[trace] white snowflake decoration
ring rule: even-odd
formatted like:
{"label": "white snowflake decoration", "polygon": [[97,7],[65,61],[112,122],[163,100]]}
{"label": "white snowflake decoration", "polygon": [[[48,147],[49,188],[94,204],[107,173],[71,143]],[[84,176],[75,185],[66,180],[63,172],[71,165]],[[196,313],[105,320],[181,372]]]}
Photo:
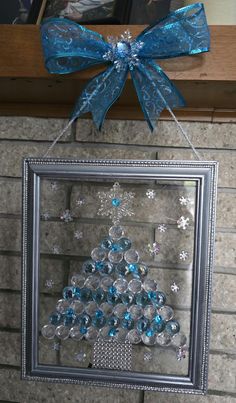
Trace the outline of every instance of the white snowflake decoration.
{"label": "white snowflake decoration", "polygon": [[186,230],[189,225],[189,220],[188,216],[186,219],[184,216],[181,216],[177,221],[177,225],[179,229],[181,229]]}
{"label": "white snowflake decoration", "polygon": [[69,209],[67,209],[61,214],[60,218],[61,220],[67,223],[73,221],[73,218],[71,213]]}
{"label": "white snowflake decoration", "polygon": [[133,215],[132,205],[133,199],[135,195],[133,192],[127,192],[122,190],[118,182],[116,182],[110,190],[106,192],[102,191],[103,192],[98,192],[98,196],[100,200],[101,206],[98,211],[98,215],[109,217],[112,220],[113,224],[117,225],[123,217],[129,216],[129,217]]}
{"label": "white snowflake decoration", "polygon": [[85,352],[81,351],[79,353],[75,353],[74,358],[76,361],[81,362],[85,362],[87,356]]}
{"label": "white snowflake decoration", "polygon": [[54,285],[54,281],[51,279],[47,279],[45,282],[45,287],[49,289],[52,289]]}
{"label": "white snowflake decoration", "polygon": [[85,204],[85,198],[83,197],[79,197],[76,201],[76,205],[80,207],[81,206]]}
{"label": "white snowflake decoration", "polygon": [[185,346],[181,346],[177,349],[176,353],[176,357],[178,361],[182,361],[181,360],[186,358],[187,351],[187,347]]}
{"label": "white snowflake decoration", "polygon": [[179,199],[180,204],[184,206],[186,206],[192,201],[187,197],[181,196]]}
{"label": "white snowflake decoration", "polygon": [[82,239],[83,237],[83,232],[79,230],[76,230],[74,233],[74,238],[78,240]]}
{"label": "white snowflake decoration", "polygon": [[51,182],[50,184],[52,191],[54,191],[58,190],[58,183],[56,182]]}
{"label": "white snowflake decoration", "polygon": [[162,233],[166,232],[167,228],[165,224],[160,224],[158,227],[159,232]]}
{"label": "white snowflake decoration", "polygon": [[46,212],[41,214],[41,219],[45,220],[45,221],[49,220],[51,216],[49,212]]}
{"label": "white snowflake decoration", "polygon": [[53,350],[55,351],[59,351],[61,346],[60,345],[59,343],[54,343],[52,347]]}
{"label": "white snowflake decoration", "polygon": [[61,251],[59,246],[57,245],[53,245],[52,248],[52,253],[55,254],[60,254]]}
{"label": "white snowflake decoration", "polygon": [[180,289],[180,288],[174,281],[171,285],[171,291],[175,293],[177,293]]}
{"label": "white snowflake decoration", "polygon": [[184,261],[188,258],[189,254],[187,251],[182,250],[179,255],[180,260],[184,260]]}
{"label": "white snowflake decoration", "polygon": [[156,191],[153,189],[147,189],[146,194],[146,196],[150,199],[154,199],[156,196]]}

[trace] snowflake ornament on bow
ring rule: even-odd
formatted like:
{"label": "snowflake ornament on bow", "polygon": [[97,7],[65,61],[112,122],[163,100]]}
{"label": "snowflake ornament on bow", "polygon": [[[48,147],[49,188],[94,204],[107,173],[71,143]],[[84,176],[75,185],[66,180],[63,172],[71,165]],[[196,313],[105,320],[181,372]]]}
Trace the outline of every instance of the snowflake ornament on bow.
{"label": "snowflake ornament on bow", "polygon": [[127,216],[131,216],[134,214],[132,208],[132,202],[135,194],[132,192],[127,192],[122,190],[118,182],[116,182],[111,189],[107,192],[98,192],[98,196],[102,205],[98,211],[98,215],[109,217],[112,220],[113,224],[117,225],[123,217]]}

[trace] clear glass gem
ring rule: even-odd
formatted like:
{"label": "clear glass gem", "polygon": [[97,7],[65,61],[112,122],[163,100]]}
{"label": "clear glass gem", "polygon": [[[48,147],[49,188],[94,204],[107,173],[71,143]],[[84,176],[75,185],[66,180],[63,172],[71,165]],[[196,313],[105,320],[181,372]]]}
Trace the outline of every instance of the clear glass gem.
{"label": "clear glass gem", "polygon": [[91,258],[95,261],[104,261],[106,257],[106,253],[103,248],[99,247],[95,248],[94,248],[91,253]]}
{"label": "clear glass gem", "polygon": [[154,332],[150,329],[149,329],[141,335],[141,338],[144,344],[149,346],[151,345],[155,345],[156,343],[156,337],[155,332]]}
{"label": "clear glass gem", "polygon": [[64,314],[66,311],[70,306],[70,302],[69,300],[62,299],[58,300],[58,301],[56,305],[56,310],[62,314]]}
{"label": "clear glass gem", "polygon": [[70,331],[69,327],[62,325],[61,325],[57,327],[55,331],[55,334],[59,339],[64,340],[68,339],[69,337]]}
{"label": "clear glass gem", "polygon": [[112,274],[114,267],[112,263],[108,261],[101,262],[103,263],[103,266],[101,270],[99,271],[101,275],[108,275]]}
{"label": "clear glass gem", "polygon": [[119,241],[119,244],[122,251],[128,251],[130,248],[132,244],[131,240],[125,237],[123,239],[122,237]]}
{"label": "clear glass gem", "polygon": [[112,239],[117,240],[119,240],[124,234],[124,230],[122,226],[118,225],[116,226],[112,226],[109,230],[109,235]]}
{"label": "clear glass gem", "polygon": [[158,310],[158,311],[162,318],[166,321],[168,321],[172,319],[174,314],[174,313],[173,309],[169,306],[167,305],[165,305]]}
{"label": "clear glass gem", "polygon": [[140,292],[135,295],[136,299],[136,303],[141,306],[144,307],[148,304],[149,300],[148,302],[148,296],[146,292],[142,291]]}
{"label": "clear glass gem", "polygon": [[135,297],[133,293],[130,291],[128,291],[122,294],[121,295],[121,299],[123,303],[123,304],[128,305],[133,303]]}
{"label": "clear glass gem", "polygon": [[113,309],[113,305],[110,304],[106,302],[105,302],[101,304],[100,307],[100,308],[103,312],[106,317],[112,314]]}
{"label": "clear glass gem", "polygon": [[102,248],[106,250],[110,250],[112,249],[112,245],[113,243],[111,239],[109,238],[111,237],[106,237],[108,238],[104,238],[101,243],[100,245],[101,247]]}
{"label": "clear glass gem", "polygon": [[115,339],[120,342],[124,342],[125,341],[127,336],[128,330],[123,328],[119,328],[115,329],[117,330],[116,334]]}
{"label": "clear glass gem", "polygon": [[149,324],[149,320],[146,318],[142,318],[138,320],[136,324],[136,327],[139,332],[142,333],[148,329]]}
{"label": "clear glass gem", "polygon": [[140,280],[136,279],[132,279],[129,283],[128,286],[129,290],[133,293],[135,294],[141,291],[142,287],[142,284]]}
{"label": "clear glass gem", "polygon": [[95,263],[93,260],[88,260],[84,262],[82,266],[82,271],[87,274],[90,274],[95,273],[96,270]]}
{"label": "clear glass gem", "polygon": [[148,292],[149,291],[156,291],[157,289],[157,285],[156,281],[152,279],[146,278],[144,282],[143,281],[143,286],[144,290]]}
{"label": "clear glass gem", "polygon": [[171,320],[166,323],[166,330],[168,334],[172,336],[177,333],[179,332],[180,328],[180,327],[179,323],[175,320]]}
{"label": "clear glass gem", "polygon": [[128,282],[124,279],[123,278],[119,278],[113,283],[115,284],[113,284],[116,289],[118,293],[123,293],[127,290],[128,286]]}
{"label": "clear glass gem", "polygon": [[97,304],[93,301],[91,302],[90,302],[85,306],[85,310],[88,315],[93,316],[97,310],[98,308]]}
{"label": "clear glass gem", "polygon": [[113,328],[117,328],[118,327],[120,323],[120,319],[114,315],[113,315],[109,317],[108,317],[107,321],[107,325]]}
{"label": "clear glass gem", "polygon": [[85,277],[79,274],[76,274],[71,277],[71,282],[72,286],[82,288],[84,284],[85,278]]}
{"label": "clear glass gem", "polygon": [[135,305],[133,305],[129,307],[128,310],[130,312],[132,319],[136,320],[142,317],[143,315],[143,310],[141,306]]}
{"label": "clear glass gem", "polygon": [[75,289],[74,287],[65,287],[63,290],[63,298],[66,299],[70,299],[74,297],[74,293]]}
{"label": "clear glass gem", "polygon": [[153,320],[151,324],[151,326],[155,331],[155,332],[159,333],[163,332],[163,331],[165,328],[165,322],[160,315],[156,315]]}
{"label": "clear glass gem", "polygon": [[87,333],[85,335],[85,339],[91,343],[93,343],[97,340],[98,336],[98,330],[94,327],[92,326],[87,329]]}
{"label": "clear glass gem", "polygon": [[139,254],[136,250],[132,249],[131,249],[127,251],[126,250],[124,257],[125,261],[128,263],[137,263],[139,260]]}
{"label": "clear glass gem", "polygon": [[101,288],[99,288],[95,290],[92,293],[92,295],[93,301],[97,303],[98,304],[100,304],[106,300],[106,292]]}
{"label": "clear glass gem", "polygon": [[171,343],[175,346],[177,347],[181,347],[185,346],[187,342],[187,338],[185,334],[178,332],[180,333],[175,334],[171,339]]}
{"label": "clear glass gem", "polygon": [[84,310],[84,306],[82,302],[77,300],[75,300],[71,302],[70,307],[71,308],[72,308],[76,315],[77,313],[78,315],[82,313]]}
{"label": "clear glass gem", "polygon": [[129,331],[127,335],[127,339],[133,344],[137,344],[141,342],[141,336],[139,332],[135,329],[133,329]]}
{"label": "clear glass gem", "polygon": [[85,287],[87,287],[91,289],[97,289],[99,287],[100,283],[100,277],[99,277],[95,275],[92,275],[88,277],[85,282]]}
{"label": "clear glass gem", "polygon": [[125,305],[121,304],[119,304],[115,306],[113,310],[114,315],[121,319],[122,317],[123,319],[124,313],[125,313],[127,309]]}
{"label": "clear glass gem", "polygon": [[156,314],[156,308],[152,305],[147,305],[144,309],[144,315],[147,319],[152,320]]}
{"label": "clear glass gem", "polygon": [[114,252],[111,250],[110,252],[109,250],[108,257],[109,261],[113,263],[120,263],[123,259],[123,253],[119,252]]}
{"label": "clear glass gem", "polygon": [[62,315],[58,312],[54,312],[50,315],[49,320],[49,322],[53,325],[59,325],[61,321],[62,317]]}
{"label": "clear glass gem", "polygon": [[80,299],[83,303],[87,303],[88,301],[92,299],[92,293],[90,289],[86,287],[81,289],[80,290],[80,294],[79,292]]}
{"label": "clear glass gem", "polygon": [[101,280],[100,284],[101,288],[105,291],[109,291],[107,290],[112,286],[113,282],[113,279],[109,276],[104,276]]}
{"label": "clear glass gem", "polygon": [[100,329],[99,333],[99,337],[103,338],[104,339],[109,339],[110,334],[109,336],[110,327],[108,326],[103,327],[102,329]]}
{"label": "clear glass gem", "polygon": [[156,305],[157,307],[161,307],[165,304],[166,300],[166,297],[164,293],[160,291],[149,291],[148,293],[148,297],[152,303]]}
{"label": "clear glass gem", "polygon": [[161,333],[156,335],[156,340],[157,344],[161,345],[162,346],[167,346],[171,343],[171,339],[170,335],[165,332],[163,332]]}
{"label": "clear glass gem", "polygon": [[138,277],[145,277],[148,273],[148,268],[147,266],[143,264],[139,264],[138,266],[138,270],[137,273]]}
{"label": "clear glass gem", "polygon": [[122,276],[123,277],[127,275],[129,271],[126,262],[122,261],[121,263],[117,264],[117,265],[115,269],[115,270],[118,276]]}
{"label": "clear glass gem", "polygon": [[56,329],[54,325],[50,324],[43,326],[43,328],[41,330],[42,336],[47,339],[53,339],[55,335],[55,331]]}
{"label": "clear glass gem", "polygon": [[75,326],[71,328],[69,334],[72,339],[78,341],[76,340],[81,340],[83,338],[83,334],[80,332],[80,328],[79,326]]}

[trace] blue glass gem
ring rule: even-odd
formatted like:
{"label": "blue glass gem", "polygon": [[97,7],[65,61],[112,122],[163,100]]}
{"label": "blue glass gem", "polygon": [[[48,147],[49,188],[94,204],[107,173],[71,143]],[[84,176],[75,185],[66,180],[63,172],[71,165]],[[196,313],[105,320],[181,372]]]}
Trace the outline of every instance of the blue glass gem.
{"label": "blue glass gem", "polygon": [[112,337],[116,336],[117,333],[117,329],[113,328],[111,328],[108,333],[108,336]]}
{"label": "blue glass gem", "polygon": [[139,305],[143,307],[147,305],[149,301],[148,298],[148,294],[146,292],[142,291],[138,293],[137,293],[135,297],[136,297],[136,303]]}
{"label": "blue glass gem", "polygon": [[138,265],[134,263],[130,263],[132,264],[128,264],[129,273],[130,272],[134,274],[138,274]]}
{"label": "blue glass gem", "polygon": [[117,294],[117,290],[114,286],[110,286],[112,287],[109,287],[108,292],[111,294]]}
{"label": "blue glass gem", "polygon": [[92,299],[98,304],[100,304],[106,300],[106,293],[102,288],[98,288],[98,289],[92,292]]}
{"label": "blue glass gem", "polygon": [[131,46],[129,42],[123,41],[118,41],[116,47],[116,52],[118,57],[123,59],[128,57],[130,55],[131,51]]}
{"label": "blue glass gem", "polygon": [[164,305],[166,301],[166,297],[164,293],[160,291],[149,291],[148,294],[148,296],[152,303],[159,307],[163,306]]}
{"label": "blue glass gem", "polygon": [[100,261],[96,261],[95,263],[95,267],[97,271],[101,271],[104,267],[104,262]]}
{"label": "blue glass gem", "polygon": [[88,260],[84,262],[82,266],[82,270],[84,273],[91,274],[95,272],[96,270],[95,266],[95,262],[92,260]]}
{"label": "blue glass gem", "polygon": [[156,315],[153,321],[152,322],[152,327],[157,333],[161,333],[165,328],[165,322],[160,315]]}
{"label": "blue glass gem", "polygon": [[121,327],[125,329],[130,330],[132,329],[134,325],[134,321],[132,319],[130,320],[123,319],[121,322]]}
{"label": "blue glass gem", "polygon": [[49,322],[53,325],[57,325],[60,324],[62,318],[61,314],[57,312],[53,312],[50,316],[49,318]]}
{"label": "blue glass gem", "polygon": [[161,324],[163,321],[162,317],[160,315],[156,315],[154,319],[154,320],[157,324]]}
{"label": "blue glass gem", "polygon": [[[107,295],[107,302],[111,304],[114,304],[120,302],[120,298],[118,294],[117,295],[115,287],[112,287],[111,286]],[[112,292],[110,292],[110,289],[112,289],[114,288],[115,290],[115,292],[112,290]]]}
{"label": "blue glass gem", "polygon": [[166,330],[168,334],[172,336],[180,331],[180,326],[178,322],[179,321],[173,320],[171,320],[166,323]]}
{"label": "blue glass gem", "polygon": [[123,304],[127,305],[132,304],[132,303],[134,300],[134,294],[129,291],[127,292],[126,292],[122,294],[121,295],[121,299],[123,303]]}
{"label": "blue glass gem", "polygon": [[90,289],[85,287],[86,288],[81,288],[80,291],[80,300],[85,303],[91,300],[92,298],[92,293]]}
{"label": "blue glass gem", "polygon": [[115,328],[118,327],[120,322],[119,318],[118,318],[114,315],[113,315],[107,319],[107,325],[113,327],[111,328]]}
{"label": "blue glass gem", "polygon": [[104,238],[101,243],[100,245],[103,249],[107,250],[111,250],[112,249],[112,245],[113,243],[110,237],[106,237],[108,238]]}
{"label": "blue glass gem", "polygon": [[64,326],[69,326],[73,324],[71,323],[74,323],[73,317],[71,317],[63,316],[63,322]]}
{"label": "blue glass gem", "polygon": [[87,332],[87,328],[82,326],[80,329],[80,333],[82,334],[86,334]]}
{"label": "blue glass gem", "polygon": [[63,290],[63,298],[66,299],[70,299],[74,297],[74,287],[65,287]]}
{"label": "blue glass gem", "polygon": [[112,205],[115,207],[119,207],[121,203],[121,199],[117,198],[113,198],[112,201]]}
{"label": "blue glass gem", "polygon": [[97,310],[95,313],[96,318],[100,318],[104,316],[103,312],[101,310]]}
{"label": "blue glass gem", "polygon": [[72,308],[68,308],[65,313],[66,318],[67,317],[71,317],[74,318],[76,316],[74,310]]}
{"label": "blue glass gem", "polygon": [[118,252],[122,251],[122,249],[121,245],[117,242],[118,243],[113,243],[112,246],[111,250],[114,252]]}
{"label": "blue glass gem", "polygon": [[137,330],[141,333],[145,331],[146,330],[147,330],[149,323],[148,319],[144,318],[142,318],[138,320],[136,324],[136,326]]}
{"label": "blue glass gem", "polygon": [[73,290],[75,299],[80,299],[81,293],[81,289],[77,287],[73,287],[75,288]]}
{"label": "blue glass gem", "polygon": [[146,335],[147,337],[151,337],[155,335],[155,333],[154,329],[150,328],[148,330],[147,328]]}
{"label": "blue glass gem", "polygon": [[83,314],[79,316],[78,320],[82,327],[88,327],[91,323],[91,317],[87,314]]}
{"label": "blue glass gem", "polygon": [[102,311],[101,310],[97,310],[95,313],[95,314],[92,320],[92,324],[96,327],[101,328],[105,325],[106,321],[106,320]]}
{"label": "blue glass gem", "polygon": [[124,237],[119,240],[119,244],[121,248],[122,251],[126,251],[130,249],[132,244],[130,240],[127,238]]}
{"label": "blue glass gem", "polygon": [[124,316],[124,319],[129,320],[133,319],[132,318],[131,314],[129,313],[131,312],[125,312],[123,316]]}

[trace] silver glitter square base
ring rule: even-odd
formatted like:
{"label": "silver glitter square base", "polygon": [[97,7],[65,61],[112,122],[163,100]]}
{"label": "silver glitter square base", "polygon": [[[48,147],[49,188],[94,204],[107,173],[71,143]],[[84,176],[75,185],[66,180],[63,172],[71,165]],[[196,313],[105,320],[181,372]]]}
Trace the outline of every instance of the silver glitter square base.
{"label": "silver glitter square base", "polygon": [[94,343],[93,354],[93,368],[106,369],[112,369],[128,371],[132,370],[132,344],[128,341],[122,342],[122,343],[115,340],[110,340],[108,341],[100,339]]}

